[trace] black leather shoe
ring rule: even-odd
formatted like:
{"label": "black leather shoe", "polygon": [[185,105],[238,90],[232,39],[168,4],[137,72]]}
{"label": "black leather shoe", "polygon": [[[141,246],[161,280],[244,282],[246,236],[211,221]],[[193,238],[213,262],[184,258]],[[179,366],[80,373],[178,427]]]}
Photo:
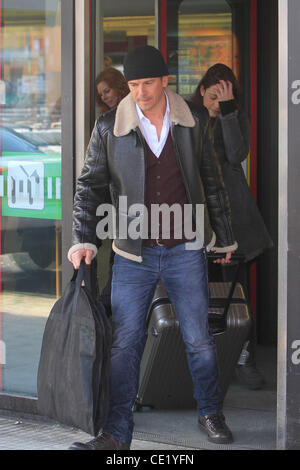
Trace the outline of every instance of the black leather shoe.
{"label": "black leather shoe", "polygon": [[85,443],[77,442],[73,443],[69,450],[129,450],[130,448],[110,435],[102,432],[99,436]]}
{"label": "black leather shoe", "polygon": [[204,416],[198,416],[198,422],[201,428],[207,432],[209,441],[220,444],[227,444],[233,442],[233,437],[231,432],[225,422],[225,418],[222,412],[217,414],[212,414]]}

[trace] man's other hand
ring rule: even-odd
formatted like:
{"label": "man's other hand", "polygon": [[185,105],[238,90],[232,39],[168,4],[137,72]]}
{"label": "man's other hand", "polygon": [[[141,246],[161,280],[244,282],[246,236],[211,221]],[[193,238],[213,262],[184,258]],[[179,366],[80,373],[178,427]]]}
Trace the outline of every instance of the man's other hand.
{"label": "man's other hand", "polygon": [[232,252],[227,252],[225,257],[219,258],[213,261],[213,263],[217,263],[226,264],[230,263],[231,259]]}

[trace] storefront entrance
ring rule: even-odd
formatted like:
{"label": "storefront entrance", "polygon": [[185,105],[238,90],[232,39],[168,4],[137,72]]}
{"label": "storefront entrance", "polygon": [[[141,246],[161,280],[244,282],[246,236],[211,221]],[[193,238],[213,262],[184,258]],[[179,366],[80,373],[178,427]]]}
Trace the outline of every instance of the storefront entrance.
{"label": "storefront entrance", "polygon": [[[137,45],[148,44],[158,47],[167,61],[170,74],[170,87],[186,99],[190,98],[203,74],[214,63],[221,62],[231,67],[238,78],[242,92],[242,105],[251,120],[251,144],[248,161],[242,166],[275,245],[273,252],[264,255],[251,267],[250,280],[251,304],[256,316],[258,338],[257,363],[266,380],[262,390],[250,391],[238,383],[234,377],[224,404],[228,422],[236,431],[234,448],[267,449],[286,446],[286,435],[282,439],[282,431],[285,427],[286,385],[282,377],[278,382],[281,387],[277,394],[278,238],[278,69],[278,5],[276,0],[132,0],[26,0],[26,8],[22,0],[0,0],[1,35],[0,40],[0,124],[1,290],[0,313],[0,408],[36,412],[36,377],[44,325],[54,302],[60,295],[72,271],[65,254],[71,243],[71,208],[75,181],[81,168],[86,147],[96,118],[101,112],[96,100],[96,80],[99,73],[111,66],[122,72],[125,54]],[[201,448],[209,448],[205,440],[199,440],[196,419],[193,410],[144,410],[136,413],[136,438]],[[106,285],[112,241],[106,240],[100,250],[98,267],[100,289]],[[284,340],[279,341],[280,371],[286,371]],[[280,402],[280,422],[275,414]],[[286,34],[287,25],[283,22],[282,29]]]}
{"label": "storefront entrance", "polygon": [[[99,73],[112,67],[123,72],[123,61],[127,52],[139,45],[147,44],[159,47],[167,62],[170,74],[169,86],[186,99],[190,99],[206,70],[212,65],[219,62],[226,64],[233,69],[240,82],[242,91],[242,104],[251,119],[252,139],[248,160],[243,166],[255,198],[258,199],[257,174],[257,110],[255,106],[257,95],[257,71],[258,65],[256,36],[257,32],[257,12],[254,8],[254,2],[249,1],[163,0],[158,2],[144,1],[135,1],[125,4],[103,0],[96,0],[93,4],[96,21],[92,28],[95,32],[95,40],[92,44],[91,71],[96,80]],[[244,387],[233,377],[232,384],[225,400],[225,412],[232,427],[237,429],[236,448],[276,448],[276,332],[272,341],[265,342],[262,334],[257,351],[258,367],[266,378],[263,390],[251,391]],[[136,434],[140,439],[153,440],[169,443],[176,443],[198,448],[207,448],[207,444],[198,436],[196,418],[193,410],[159,410],[145,408],[135,412]],[[99,251],[99,277],[101,288],[106,285],[111,247],[111,242],[107,239]],[[257,294],[259,271],[255,262],[250,272],[251,302],[258,319],[263,312]],[[97,103],[91,121],[91,129],[95,119],[101,112]],[[249,424],[246,431],[244,427],[245,421]],[[93,96],[91,106],[97,100]],[[95,93],[92,86],[91,95]]]}

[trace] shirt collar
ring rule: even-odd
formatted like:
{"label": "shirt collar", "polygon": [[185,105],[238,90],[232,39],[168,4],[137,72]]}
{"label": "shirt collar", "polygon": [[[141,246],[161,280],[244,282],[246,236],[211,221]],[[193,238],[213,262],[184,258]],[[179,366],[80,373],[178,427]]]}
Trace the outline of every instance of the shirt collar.
{"label": "shirt collar", "polygon": [[[148,122],[150,122],[150,121],[143,113],[137,104],[136,103],[136,108],[138,116],[140,121],[145,120]],[[166,109],[165,116],[164,114],[164,119],[165,121],[166,117],[169,117],[170,111],[170,107],[169,100],[168,96],[166,92],[164,92],[165,94],[167,104]]]}

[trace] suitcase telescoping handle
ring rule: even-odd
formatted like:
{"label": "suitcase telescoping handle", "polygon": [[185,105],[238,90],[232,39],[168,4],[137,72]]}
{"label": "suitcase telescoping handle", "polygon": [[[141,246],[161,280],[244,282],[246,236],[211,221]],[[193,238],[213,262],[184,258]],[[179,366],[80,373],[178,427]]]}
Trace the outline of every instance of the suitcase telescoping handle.
{"label": "suitcase telescoping handle", "polygon": [[[228,295],[226,299],[219,299],[214,306],[220,306],[224,307],[223,314],[223,318],[227,321],[227,316],[234,292],[237,282],[240,269],[245,260],[245,255],[233,253],[231,256],[231,260],[230,263],[226,263],[226,266],[234,266],[236,267],[233,278]],[[221,258],[226,256],[226,254],[220,254],[209,252],[207,255],[209,261],[213,261]]]}

